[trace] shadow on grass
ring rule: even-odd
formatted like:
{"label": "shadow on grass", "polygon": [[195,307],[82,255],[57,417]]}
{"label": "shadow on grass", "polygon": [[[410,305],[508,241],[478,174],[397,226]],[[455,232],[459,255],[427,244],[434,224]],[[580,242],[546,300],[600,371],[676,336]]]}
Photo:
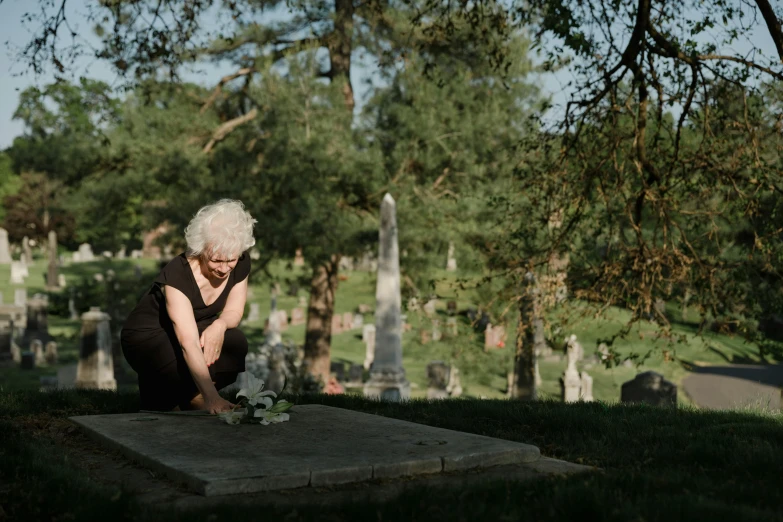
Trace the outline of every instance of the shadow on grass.
{"label": "shadow on grass", "polygon": [[[407,492],[393,502],[377,505],[359,497],[349,504],[328,508],[304,505],[294,511],[273,506],[274,495],[270,495],[264,516],[289,520],[641,520],[687,521],[709,517],[731,520],[779,520],[783,499],[778,473],[783,465],[783,423],[780,416],[748,412],[711,412],[686,408],[677,410],[603,403],[571,404],[545,401],[532,403],[501,400],[456,400],[386,403],[353,396],[289,396],[297,404],[315,403],[361,411],[446,428],[534,444],[547,456],[603,467],[603,472],[565,478],[548,478],[524,483],[504,481],[456,489],[422,489]],[[134,412],[139,406],[135,395],[104,392],[71,391],[51,393],[15,392],[0,394],[0,429],[4,446],[0,468],[3,478],[16,480],[14,487],[0,494],[9,514],[21,520],[41,519],[56,513],[81,520],[93,519],[99,511],[103,520],[242,520],[255,517],[260,507],[230,505],[186,513],[140,507],[120,491],[91,482],[65,459],[55,443],[28,434],[21,426],[35,425],[42,434],[48,433],[50,424],[72,415]]]}

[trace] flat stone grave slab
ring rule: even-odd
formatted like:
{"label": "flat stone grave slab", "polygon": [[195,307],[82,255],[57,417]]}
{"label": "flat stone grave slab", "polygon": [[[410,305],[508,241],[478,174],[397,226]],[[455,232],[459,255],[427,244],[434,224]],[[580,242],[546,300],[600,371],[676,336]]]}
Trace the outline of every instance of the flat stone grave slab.
{"label": "flat stone grave slab", "polygon": [[90,435],[130,457],[205,496],[246,493],[311,486],[318,487],[377,479],[428,474],[539,461],[540,451],[535,446],[423,425],[385,417],[320,405],[299,405],[290,410],[290,421],[266,426],[254,424],[228,425],[213,416],[176,415],[145,413],[70,417]]}

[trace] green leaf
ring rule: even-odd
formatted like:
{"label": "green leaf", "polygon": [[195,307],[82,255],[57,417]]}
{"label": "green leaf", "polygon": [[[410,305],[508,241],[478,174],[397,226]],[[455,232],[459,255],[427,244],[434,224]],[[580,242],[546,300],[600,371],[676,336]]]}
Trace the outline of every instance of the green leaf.
{"label": "green leaf", "polygon": [[269,410],[270,412],[275,413],[282,413],[293,407],[294,404],[289,402],[282,402],[282,401],[273,405]]}

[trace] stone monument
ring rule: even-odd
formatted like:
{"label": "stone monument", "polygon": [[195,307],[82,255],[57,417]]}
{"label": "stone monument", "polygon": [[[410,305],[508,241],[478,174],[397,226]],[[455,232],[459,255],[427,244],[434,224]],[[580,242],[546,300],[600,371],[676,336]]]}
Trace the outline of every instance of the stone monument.
{"label": "stone monument", "polygon": [[370,376],[364,388],[364,396],[379,397],[383,400],[398,401],[408,399],[410,395],[410,385],[405,376],[405,371],[402,365],[402,326],[398,234],[396,216],[396,203],[388,192],[384,197],[381,205],[379,239],[379,254],[377,274],[375,322],[376,331],[374,360],[370,370]]}
{"label": "stone monument", "polygon": [[22,253],[24,254],[25,264],[33,264],[33,257],[29,239],[28,236],[24,236],[22,242]]}
{"label": "stone monument", "polygon": [[375,353],[375,337],[376,329],[374,324],[368,324],[363,326],[362,340],[365,344],[366,350],[366,354],[363,366],[365,370],[369,370],[373,362]]}
{"label": "stone monument", "polygon": [[58,269],[57,244],[57,235],[55,231],[51,230],[48,234],[48,256],[47,279],[47,285],[51,288],[59,288]]}
{"label": "stone monument", "polygon": [[457,266],[456,259],[454,256],[454,250],[455,250],[453,242],[449,242],[447,261],[446,270],[452,272],[457,270]]}
{"label": "stone monument", "polygon": [[0,228],[0,265],[6,265],[11,264],[12,259],[11,259],[9,242],[8,239],[8,232],[4,228]]}
{"label": "stone monument", "polygon": [[573,402],[578,402],[580,398],[581,379],[576,367],[577,356],[575,348],[569,344],[567,354],[567,367],[561,379],[562,398],[564,402],[568,403]]}
{"label": "stone monument", "polygon": [[112,352],[112,342],[109,315],[100,311],[100,307],[91,307],[89,311],[81,315],[82,323],[79,360],[76,379],[76,387],[79,388],[117,390],[117,384],[115,379]]}
{"label": "stone monument", "polygon": [[426,373],[428,380],[427,399],[442,399],[450,397],[447,391],[450,376],[450,368],[444,361],[431,361],[426,368]]}
{"label": "stone monument", "polygon": [[673,407],[677,407],[677,386],[669,381],[665,380],[662,374],[652,371],[648,371],[643,373],[638,374],[634,379],[623,384],[621,390],[621,402],[628,403],[644,403],[657,406]]}

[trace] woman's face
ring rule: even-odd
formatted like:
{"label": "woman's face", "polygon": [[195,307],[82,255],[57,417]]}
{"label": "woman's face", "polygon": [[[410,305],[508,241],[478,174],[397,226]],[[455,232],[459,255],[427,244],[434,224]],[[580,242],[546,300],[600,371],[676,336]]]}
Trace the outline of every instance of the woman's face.
{"label": "woman's face", "polygon": [[205,255],[204,262],[209,276],[218,279],[224,279],[228,277],[233,269],[236,267],[238,260],[238,255],[227,256],[222,254],[213,253]]}

